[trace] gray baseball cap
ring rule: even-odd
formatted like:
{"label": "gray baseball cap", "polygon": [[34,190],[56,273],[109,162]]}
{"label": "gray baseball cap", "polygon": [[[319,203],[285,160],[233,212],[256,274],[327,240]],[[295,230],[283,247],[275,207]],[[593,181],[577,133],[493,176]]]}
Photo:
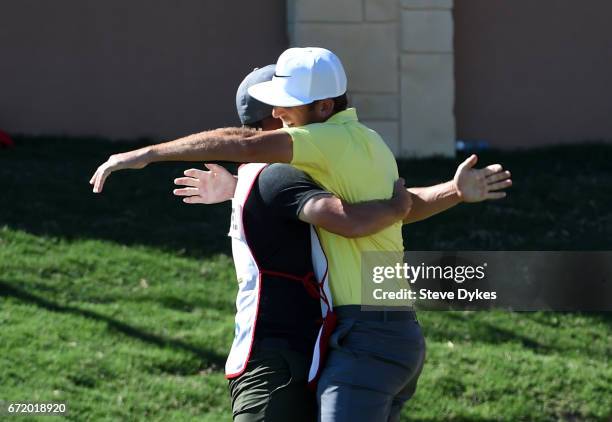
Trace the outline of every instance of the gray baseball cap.
{"label": "gray baseball cap", "polygon": [[247,125],[252,124],[272,115],[272,106],[263,103],[250,96],[248,92],[248,88],[259,83],[271,81],[275,71],[275,65],[271,64],[262,68],[256,68],[244,78],[237,90],[236,97],[236,107],[238,115],[242,124]]}

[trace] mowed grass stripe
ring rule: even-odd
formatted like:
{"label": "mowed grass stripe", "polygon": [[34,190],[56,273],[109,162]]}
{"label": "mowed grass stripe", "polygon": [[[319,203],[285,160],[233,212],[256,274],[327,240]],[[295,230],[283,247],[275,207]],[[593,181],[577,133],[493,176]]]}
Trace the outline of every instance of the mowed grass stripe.
{"label": "mowed grass stripe", "polygon": [[[95,166],[109,154],[135,146],[94,140],[18,139],[17,149],[0,151],[0,290],[0,400],[65,401],[71,406],[67,420],[230,420],[229,399],[222,368],[233,334],[235,278],[227,236],[228,206],[187,207],[171,196],[172,180],[193,164],[165,164],[112,177],[103,196],[92,195],[87,182]],[[416,394],[404,410],[402,421],[530,420],[607,421],[612,415],[611,314],[472,312],[422,312],[418,314],[428,342],[427,362]],[[408,250],[442,249],[611,249],[612,225],[609,198],[612,193],[612,168],[609,164],[610,145],[562,147],[515,153],[488,152],[481,155],[481,164],[500,161],[512,170],[515,186],[506,201],[458,207],[448,213],[403,229]],[[451,176],[459,159],[402,160],[399,171],[410,185],[426,185]]]}

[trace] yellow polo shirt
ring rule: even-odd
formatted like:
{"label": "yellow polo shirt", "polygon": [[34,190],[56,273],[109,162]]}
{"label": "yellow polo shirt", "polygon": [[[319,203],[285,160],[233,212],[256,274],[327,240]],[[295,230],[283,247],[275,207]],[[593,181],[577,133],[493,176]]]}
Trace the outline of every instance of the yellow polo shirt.
{"label": "yellow polo shirt", "polygon": [[[355,109],[351,108],[334,115],[325,122],[283,129],[293,138],[293,159],[291,164],[307,173],[322,187],[351,203],[377,199],[387,199],[392,196],[394,183],[398,178],[398,170],[394,156],[380,136],[374,131],[359,123]],[[384,251],[403,252],[402,229],[399,221],[393,225],[374,235],[355,239],[348,239],[317,228],[321,242],[329,261],[329,281],[335,305],[361,304],[361,255],[362,251]]]}

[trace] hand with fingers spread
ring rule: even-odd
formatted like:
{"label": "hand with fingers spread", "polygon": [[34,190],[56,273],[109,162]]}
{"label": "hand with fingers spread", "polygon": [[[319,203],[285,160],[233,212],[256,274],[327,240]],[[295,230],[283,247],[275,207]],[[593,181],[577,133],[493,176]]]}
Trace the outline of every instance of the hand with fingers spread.
{"label": "hand with fingers spread", "polygon": [[110,156],[106,162],[100,165],[90,180],[89,184],[93,185],[93,193],[101,193],[105,182],[110,174],[115,171],[125,169],[142,169],[149,163],[148,158],[148,150],[145,148]]}
{"label": "hand with fingers spread", "polygon": [[197,169],[189,169],[184,172],[185,177],[178,178],[174,180],[175,184],[181,186],[187,186],[173,191],[176,196],[183,196],[183,202],[190,204],[213,204],[222,202],[233,198],[237,182],[237,178],[220,165],[212,164],[204,164],[210,171],[205,171]]}
{"label": "hand with fingers spread", "polygon": [[478,160],[477,155],[470,155],[458,168],[454,177],[454,182],[458,195],[463,202],[479,202],[490,199],[498,199],[506,197],[506,193],[499,191],[510,187],[512,184],[510,171],[505,171],[500,164],[496,164],[490,165],[482,169],[475,169],[474,167]]}

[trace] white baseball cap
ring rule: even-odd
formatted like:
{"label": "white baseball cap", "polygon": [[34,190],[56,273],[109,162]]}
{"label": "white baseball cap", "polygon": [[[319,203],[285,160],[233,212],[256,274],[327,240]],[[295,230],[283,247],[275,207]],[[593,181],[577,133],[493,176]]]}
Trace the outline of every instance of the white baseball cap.
{"label": "white baseball cap", "polygon": [[347,89],[347,78],[343,67],[338,57],[327,49],[315,47],[308,47],[304,48],[292,48],[288,49],[280,55],[276,64],[276,71],[271,81],[261,83],[251,86],[248,90],[249,95],[262,102],[273,106],[290,107],[309,104],[317,100],[337,97],[345,93]]}

